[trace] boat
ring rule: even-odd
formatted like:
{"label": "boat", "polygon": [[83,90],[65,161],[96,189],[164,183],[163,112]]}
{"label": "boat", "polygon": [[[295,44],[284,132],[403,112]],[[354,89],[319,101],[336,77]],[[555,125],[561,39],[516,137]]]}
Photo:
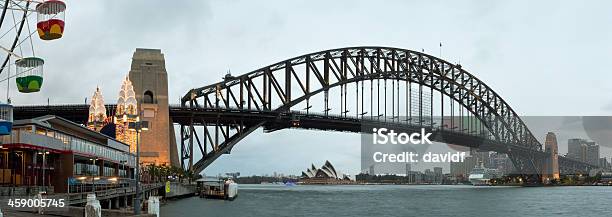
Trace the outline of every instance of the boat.
{"label": "boat", "polygon": [[491,179],[497,178],[496,177],[496,171],[493,169],[488,169],[483,167],[482,164],[477,164],[471,171],[468,177],[468,179],[472,185],[477,186],[486,186],[491,185]]}
{"label": "boat", "polygon": [[203,179],[198,181],[199,194],[201,198],[220,199],[233,201],[238,195],[238,184],[234,182],[230,177],[226,179]]}

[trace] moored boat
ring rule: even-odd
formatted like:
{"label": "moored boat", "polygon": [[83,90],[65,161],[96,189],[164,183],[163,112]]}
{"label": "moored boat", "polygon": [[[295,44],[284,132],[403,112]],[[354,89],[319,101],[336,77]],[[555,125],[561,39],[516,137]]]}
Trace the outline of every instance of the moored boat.
{"label": "moored boat", "polygon": [[238,193],[238,184],[233,181],[234,180],[227,178],[229,179],[206,179],[198,180],[199,194],[201,198],[221,199],[226,200],[233,200],[237,197]]}

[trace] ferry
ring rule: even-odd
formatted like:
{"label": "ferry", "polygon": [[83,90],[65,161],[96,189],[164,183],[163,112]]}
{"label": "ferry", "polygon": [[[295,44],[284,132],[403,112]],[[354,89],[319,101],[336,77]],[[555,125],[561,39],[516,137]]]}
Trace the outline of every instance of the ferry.
{"label": "ferry", "polygon": [[227,179],[202,179],[198,181],[199,194],[201,198],[205,198],[218,199],[228,200],[233,201],[238,195],[238,184],[228,177]]}

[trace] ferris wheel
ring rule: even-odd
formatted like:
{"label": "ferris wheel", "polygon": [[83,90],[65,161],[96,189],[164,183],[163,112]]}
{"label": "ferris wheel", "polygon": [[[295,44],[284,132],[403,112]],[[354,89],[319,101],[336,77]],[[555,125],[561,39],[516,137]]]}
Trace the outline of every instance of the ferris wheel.
{"label": "ferris wheel", "polygon": [[0,135],[5,135],[10,134],[12,122],[12,107],[10,104],[9,92],[10,86],[9,82],[15,82],[17,89],[20,93],[28,93],[39,92],[42,88],[44,77],[44,72],[43,67],[45,63],[44,59],[36,55],[34,40],[43,40],[47,41],[59,39],[63,36],[65,24],[65,19],[66,3],[61,0],[0,0],[0,82],[7,82],[6,98],[7,104],[0,103]]}
{"label": "ferris wheel", "polygon": [[[3,10],[0,14],[0,76],[4,82],[14,78],[18,91],[22,93],[30,93],[40,91],[43,83],[43,72],[44,59],[36,55],[34,41],[37,37],[41,40],[53,40],[61,38],[63,34],[65,25],[65,16],[66,4],[60,0],[47,0],[43,1],[25,0],[0,0],[0,6]],[[10,73],[13,66],[16,69],[14,73]]]}

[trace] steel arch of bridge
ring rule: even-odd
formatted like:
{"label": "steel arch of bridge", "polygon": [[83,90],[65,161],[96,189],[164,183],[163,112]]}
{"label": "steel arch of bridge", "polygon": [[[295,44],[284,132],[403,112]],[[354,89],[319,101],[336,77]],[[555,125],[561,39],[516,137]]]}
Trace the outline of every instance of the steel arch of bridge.
{"label": "steel arch of bridge", "polygon": [[[241,111],[267,112],[271,115],[289,112],[292,106],[305,102],[309,105],[309,98],[321,93],[325,94],[325,115],[328,115],[328,91],[332,88],[353,83],[379,79],[404,81],[428,87],[450,98],[458,103],[480,121],[495,140],[505,144],[516,144],[527,150],[541,151],[541,145],[517,114],[499,95],[483,82],[457,65],[424,53],[402,49],[386,47],[352,47],[323,51],[304,55],[276,63],[239,76],[226,76],[222,82],[191,90],[182,98],[181,103],[184,107],[221,113]],[[189,169],[200,172],[222,154],[228,153],[236,143],[259,127],[266,125],[266,120],[244,122],[239,119],[234,119],[229,123],[223,120],[207,120],[194,124],[215,126],[215,132],[211,132],[205,127],[202,141],[210,143],[211,148],[210,152],[206,150],[206,144],[202,145],[192,122],[181,126],[181,161],[189,160]],[[194,135],[203,157],[193,165]],[[533,162],[528,162],[534,170],[538,170],[539,166]],[[342,107],[340,116],[347,116]],[[346,98],[344,102],[346,109]]]}

